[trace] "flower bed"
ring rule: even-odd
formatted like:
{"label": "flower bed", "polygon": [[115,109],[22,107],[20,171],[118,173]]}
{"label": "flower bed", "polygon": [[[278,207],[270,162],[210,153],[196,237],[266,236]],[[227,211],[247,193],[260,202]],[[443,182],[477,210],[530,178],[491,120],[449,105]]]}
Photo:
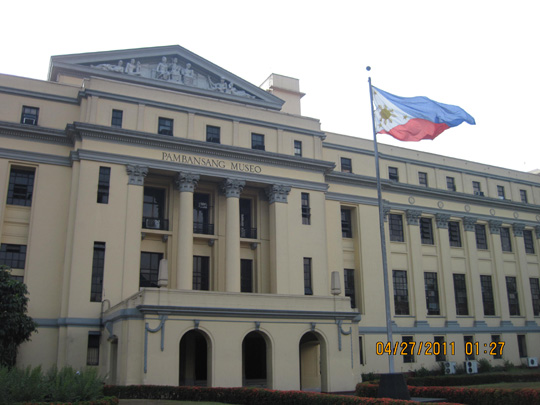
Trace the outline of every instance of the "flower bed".
{"label": "flower bed", "polygon": [[517,382],[540,381],[540,373],[486,373],[484,374],[467,374],[457,375],[435,376],[413,377],[408,377],[406,380],[408,386],[462,386],[504,382]]}

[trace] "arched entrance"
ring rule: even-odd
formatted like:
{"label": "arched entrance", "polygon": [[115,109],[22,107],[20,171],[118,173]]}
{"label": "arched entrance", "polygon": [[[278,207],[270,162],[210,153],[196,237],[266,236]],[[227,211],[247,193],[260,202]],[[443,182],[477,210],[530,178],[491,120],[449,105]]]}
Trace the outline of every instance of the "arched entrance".
{"label": "arched entrance", "polygon": [[327,367],[326,358],[326,347],[323,339],[313,332],[307,332],[302,337],[299,344],[300,368],[300,390],[307,391],[326,392],[326,371]]}
{"label": "arched entrance", "polygon": [[191,330],[182,337],[180,344],[179,375],[179,386],[209,386],[210,356],[209,340],[206,334],[198,330]]}
{"label": "arched entrance", "polygon": [[242,343],[242,358],[243,386],[271,388],[271,360],[270,351],[267,342],[267,338],[263,333],[256,331],[252,331],[246,335]]}

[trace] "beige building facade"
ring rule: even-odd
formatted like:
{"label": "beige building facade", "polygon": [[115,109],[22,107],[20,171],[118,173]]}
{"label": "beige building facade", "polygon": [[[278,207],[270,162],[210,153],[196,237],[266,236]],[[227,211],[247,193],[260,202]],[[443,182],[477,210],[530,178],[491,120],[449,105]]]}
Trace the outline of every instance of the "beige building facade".
{"label": "beige building facade", "polygon": [[[39,332],[20,348],[19,365],[96,366],[112,384],[247,386],[336,392],[353,390],[362,373],[388,371],[385,312],[373,146],[371,141],[321,131],[319,120],[301,116],[298,80],[272,74],[261,89],[179,46],[172,46],[52,57],[47,82],[0,74],[0,231],[1,239],[0,262],[13,267],[12,275],[26,283],[30,293],[29,313],[39,325]],[[533,364],[540,353],[540,176],[380,144],[383,193],[394,340],[408,352],[395,356],[396,371],[436,367],[437,362],[491,361]]]}

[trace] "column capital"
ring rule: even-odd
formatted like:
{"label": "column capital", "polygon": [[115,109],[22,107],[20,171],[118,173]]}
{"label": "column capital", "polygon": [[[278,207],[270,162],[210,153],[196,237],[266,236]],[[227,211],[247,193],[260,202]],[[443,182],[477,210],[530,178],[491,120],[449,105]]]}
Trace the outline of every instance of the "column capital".
{"label": "column capital", "polygon": [[448,222],[451,216],[452,215],[448,214],[437,213],[435,216],[436,221],[437,225],[437,228],[446,229],[448,229]]}
{"label": "column capital", "polygon": [[512,224],[513,232],[515,237],[523,237],[523,231],[525,227],[525,224],[521,223],[514,223]]}
{"label": "column capital", "polygon": [[126,171],[129,177],[128,184],[133,185],[144,186],[144,179],[148,172],[148,167],[144,166],[135,165],[128,164],[126,167]]}
{"label": "column capital", "polygon": [[406,216],[408,225],[419,225],[419,219],[422,213],[420,210],[406,210]]}
{"label": "column capital", "polygon": [[488,221],[491,235],[492,234],[500,234],[500,229],[502,225],[502,221],[495,220],[491,220],[489,221]]}
{"label": "column capital", "polygon": [[245,185],[245,181],[236,179],[226,179],[221,185],[221,190],[224,195],[228,198],[233,197],[239,198],[242,191]]}
{"label": "column capital", "polygon": [[181,192],[194,192],[194,190],[197,186],[200,176],[196,174],[184,172],[179,172],[175,181],[177,190]]}
{"label": "column capital", "polygon": [[291,189],[291,186],[280,184],[275,184],[265,189],[266,194],[269,199],[270,204],[277,202],[288,203],[288,195]]}
{"label": "column capital", "polygon": [[475,226],[478,218],[470,216],[466,216],[462,218],[463,220],[463,224],[465,232],[466,231],[475,231]]}

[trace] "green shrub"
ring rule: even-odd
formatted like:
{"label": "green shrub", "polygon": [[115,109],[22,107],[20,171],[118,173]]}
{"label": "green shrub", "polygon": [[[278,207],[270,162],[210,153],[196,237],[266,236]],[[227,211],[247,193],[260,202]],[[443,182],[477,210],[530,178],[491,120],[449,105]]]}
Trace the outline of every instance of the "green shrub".
{"label": "green shrub", "polygon": [[479,373],[483,373],[490,372],[493,370],[493,366],[492,365],[487,359],[483,358],[478,361],[478,369]]}
{"label": "green shrub", "polygon": [[372,372],[368,372],[370,373],[363,373],[361,374],[363,383],[364,382],[367,382],[377,380],[379,379],[379,376]]}

